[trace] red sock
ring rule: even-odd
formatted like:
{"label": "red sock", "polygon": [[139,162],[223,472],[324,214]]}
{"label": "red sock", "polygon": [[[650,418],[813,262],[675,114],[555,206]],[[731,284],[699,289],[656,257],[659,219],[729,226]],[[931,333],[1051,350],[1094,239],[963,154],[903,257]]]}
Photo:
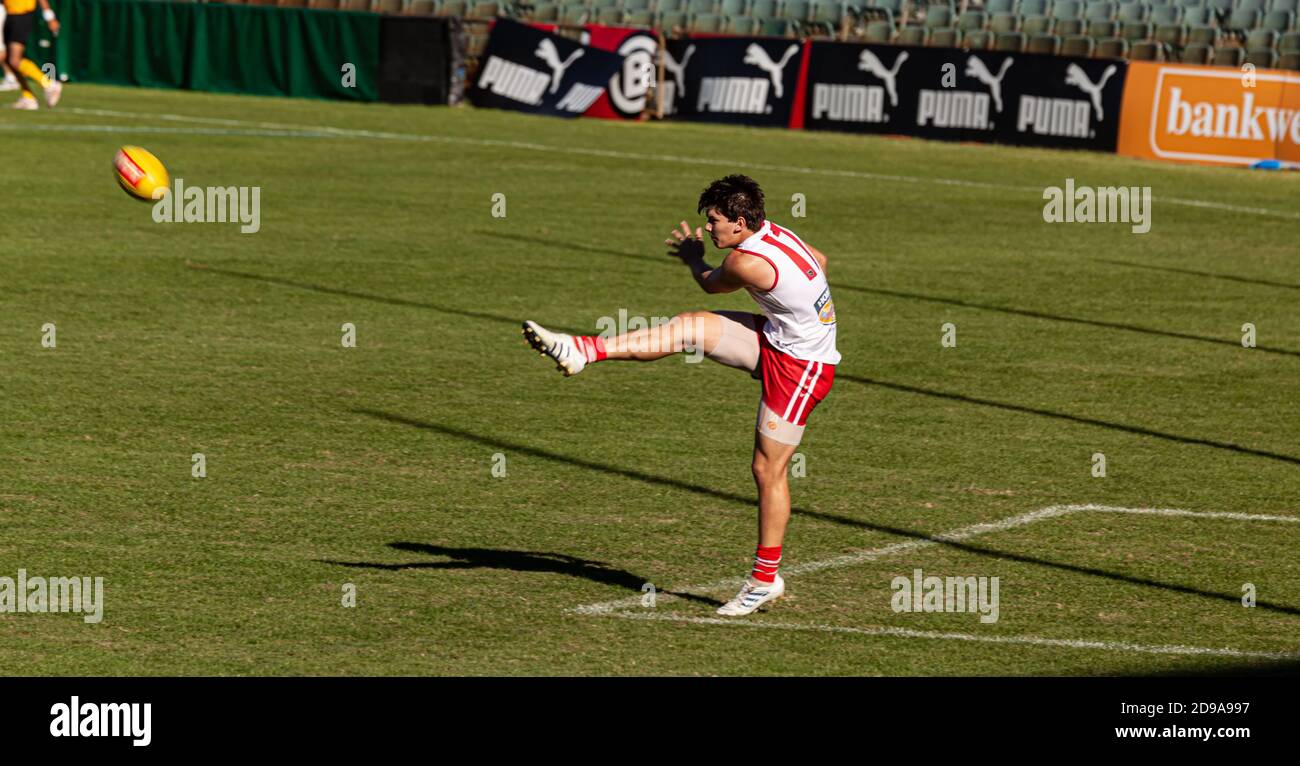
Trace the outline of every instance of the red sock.
{"label": "red sock", "polygon": [[766,583],[774,582],[781,558],[782,546],[767,547],[757,546],[755,561],[751,576],[755,580]]}
{"label": "red sock", "polygon": [[604,360],[607,356],[605,340],[602,336],[575,336],[574,340],[577,346],[584,354],[588,363]]}

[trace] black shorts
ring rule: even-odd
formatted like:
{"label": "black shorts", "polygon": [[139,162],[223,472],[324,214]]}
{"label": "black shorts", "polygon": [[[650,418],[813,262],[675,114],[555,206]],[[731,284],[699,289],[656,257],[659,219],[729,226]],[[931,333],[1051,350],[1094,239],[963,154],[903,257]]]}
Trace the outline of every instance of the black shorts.
{"label": "black shorts", "polygon": [[3,27],[3,34],[5,43],[18,43],[26,46],[34,28],[35,18],[35,11],[19,14],[9,14],[5,19]]}

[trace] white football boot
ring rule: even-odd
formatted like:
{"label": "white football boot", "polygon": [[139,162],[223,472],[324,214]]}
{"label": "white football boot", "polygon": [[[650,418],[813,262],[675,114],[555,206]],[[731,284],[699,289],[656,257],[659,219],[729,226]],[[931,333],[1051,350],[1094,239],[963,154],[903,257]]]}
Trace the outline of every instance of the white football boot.
{"label": "white football boot", "polygon": [[0,81],[0,92],[6,92],[18,90],[20,86],[16,79],[6,70],[4,76],[3,81]]}
{"label": "white football boot", "polygon": [[53,107],[59,102],[63,88],[63,84],[56,79],[51,78],[49,86],[43,89],[44,98],[48,107]]}
{"label": "white football boot", "polygon": [[557,369],[566,376],[574,375],[581,371],[587,364],[586,356],[578,347],[571,335],[552,332],[531,321],[524,321],[522,331],[524,336],[531,346],[542,355],[552,358],[557,363]]}
{"label": "white football boot", "polygon": [[747,578],[738,595],[717,610],[717,614],[725,616],[742,616],[751,614],[761,606],[781,597],[785,591],[784,581],[778,573],[771,584],[764,583]]}
{"label": "white football boot", "polygon": [[27,97],[23,97],[10,105],[10,108],[20,110],[39,110],[39,103],[33,98]]}

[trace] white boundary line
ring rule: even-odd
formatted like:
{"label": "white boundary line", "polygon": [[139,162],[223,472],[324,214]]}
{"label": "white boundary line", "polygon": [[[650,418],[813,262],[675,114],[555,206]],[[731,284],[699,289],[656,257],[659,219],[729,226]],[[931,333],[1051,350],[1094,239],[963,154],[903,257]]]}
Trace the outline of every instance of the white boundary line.
{"label": "white boundary line", "polygon": [[[223,126],[226,130],[190,128],[140,127],[102,125],[77,125],[17,122],[0,124],[0,130],[43,130],[61,132],[126,132],[300,138],[357,138],[459,144],[628,160],[733,167],[735,162],[710,158],[605,150],[574,146],[560,146],[530,142],[428,134],[413,134],[259,121],[65,107],[60,112],[92,116],[130,118]],[[926,184],[1041,194],[1042,188],[936,177],[921,177],[848,170],[747,162],[747,167],[757,170],[904,183]],[[1300,212],[1233,205],[1210,201],[1159,196],[1161,202],[1200,208],[1300,221]]]}
{"label": "white boundary line", "polygon": [[[636,596],[578,606],[567,611],[580,615],[642,620],[658,620],[691,624],[913,638],[991,643],[1030,645],[1176,655],[1208,655],[1230,657],[1274,659],[1300,659],[1300,652],[1259,651],[1176,645],[1155,645],[1025,636],[978,635],[950,632],[924,631],[882,626],[859,628],[842,626],[754,621],[658,613],[638,610],[642,596]],[[1286,523],[1300,523],[1300,517],[1228,512],[1203,512],[1166,508],[1132,508],[1092,504],[1052,505],[997,521],[965,526],[929,537],[855,552],[827,559],[794,565],[783,570],[788,574],[802,574],[857,565],[891,555],[958,541],[1081,512]],[[678,587],[675,591],[700,595],[738,588],[744,578],[730,578],[703,584]],[[657,594],[657,602],[681,598],[670,594]]]}

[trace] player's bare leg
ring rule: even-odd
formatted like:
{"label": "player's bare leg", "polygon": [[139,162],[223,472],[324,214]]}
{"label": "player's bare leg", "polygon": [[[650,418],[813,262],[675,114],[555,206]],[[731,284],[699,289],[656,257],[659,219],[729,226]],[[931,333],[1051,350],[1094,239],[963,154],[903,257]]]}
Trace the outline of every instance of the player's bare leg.
{"label": "player's bare leg", "polygon": [[726,353],[715,355],[727,335],[754,333],[753,327],[741,323],[751,322],[754,315],[732,312],[693,311],[678,314],[666,323],[608,338],[593,336],[575,336],[551,331],[531,321],[525,322],[523,328],[524,336],[536,351],[555,360],[559,370],[567,376],[576,374],[593,362],[609,360],[630,361],[654,361],[677,353],[700,354],[713,358],[721,363],[751,371],[757,363],[757,344],[752,336],[739,343],[732,341]]}
{"label": "player's bare leg", "polygon": [[754,569],[737,596],[718,610],[718,614],[729,616],[742,616],[754,612],[761,606],[782,596],[785,592],[784,581],[776,571],[780,561],[780,554],[791,513],[791,505],[787,469],[797,445],[782,443],[756,432],[752,469],[759,496],[758,543]]}

